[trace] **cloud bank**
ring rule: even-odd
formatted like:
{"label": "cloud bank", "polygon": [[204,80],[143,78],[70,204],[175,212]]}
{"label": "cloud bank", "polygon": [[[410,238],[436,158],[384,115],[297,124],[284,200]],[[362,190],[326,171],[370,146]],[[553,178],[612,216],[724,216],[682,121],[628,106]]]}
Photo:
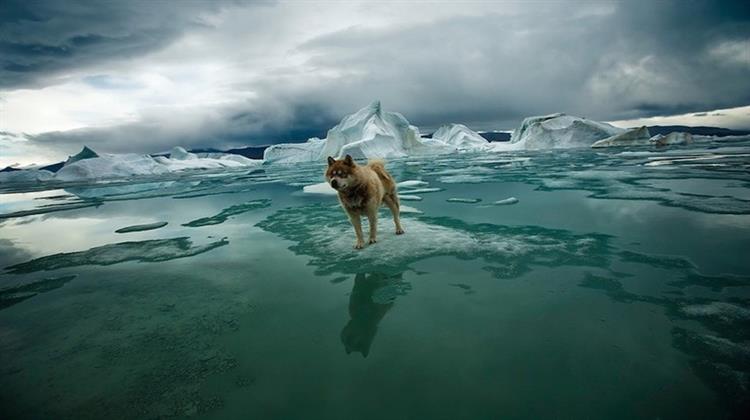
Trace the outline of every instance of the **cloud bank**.
{"label": "cloud bank", "polygon": [[[9,0],[0,13],[0,131],[27,133],[26,141],[40,148],[73,154],[83,143],[107,152],[157,152],[175,145],[221,147],[303,140],[322,134],[342,117],[376,99],[427,131],[447,122],[462,122],[475,129],[513,129],[523,117],[560,111],[601,120],[634,120],[660,115],[687,114],[750,105],[750,7],[743,1],[671,1],[516,3],[448,3],[352,2],[343,3],[197,2],[151,2],[27,1]],[[750,126],[749,117],[736,119],[737,126]]]}

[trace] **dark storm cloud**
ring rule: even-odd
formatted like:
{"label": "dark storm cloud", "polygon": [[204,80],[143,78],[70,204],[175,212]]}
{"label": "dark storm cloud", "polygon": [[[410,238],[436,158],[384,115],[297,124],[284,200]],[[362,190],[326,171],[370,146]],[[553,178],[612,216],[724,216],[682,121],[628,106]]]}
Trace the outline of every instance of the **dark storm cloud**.
{"label": "dark storm cloud", "polygon": [[32,1],[24,0],[4,0],[0,12],[0,89],[19,87],[40,87],[53,83],[53,78],[68,70],[82,68],[101,63],[138,57],[166,46],[183,33],[205,24],[200,18],[202,13],[219,9],[228,2],[190,1],[116,1],[62,0]]}
{"label": "dark storm cloud", "polygon": [[[376,24],[359,14],[347,29],[310,31],[291,41],[290,54],[304,59],[286,62],[283,54],[269,58],[262,46],[290,36],[306,25],[305,19],[287,23],[297,4],[283,4],[265,8],[262,15],[245,15],[248,3],[222,4],[232,10],[215,28],[198,18],[202,11],[220,6],[207,2],[103,2],[93,8],[70,2],[25,3],[13,0],[2,20],[2,85],[24,87],[48,82],[64,69],[80,69],[158,50],[183,34],[204,28],[207,57],[239,61],[237,66],[249,69],[253,76],[233,75],[238,80],[225,80],[235,98],[234,103],[168,112],[145,112],[139,121],[107,128],[88,128],[33,136],[32,141],[71,152],[86,143],[103,151],[160,151],[176,145],[216,147],[303,140],[314,135],[322,135],[342,117],[378,98],[386,109],[400,112],[427,132],[446,122],[462,122],[475,129],[513,129],[523,117],[562,111],[603,121],[696,112],[750,105],[750,3],[737,1],[668,1],[484,3],[466,3],[466,13],[429,14],[441,4],[426,4],[418,15],[399,15],[391,22]],[[111,78],[98,71],[87,74],[83,82],[99,89],[128,89],[130,81]],[[370,10],[381,11],[390,7],[387,3],[366,3]],[[324,16],[339,6],[321,2],[320,13]],[[470,11],[476,6],[495,8],[486,12]]]}
{"label": "dark storm cloud", "polygon": [[734,62],[711,52],[725,43],[747,42],[750,37],[750,7],[747,2],[653,1],[611,2],[612,12],[587,8],[608,3],[574,2],[548,5],[542,11],[532,8],[512,16],[457,17],[396,30],[362,29],[355,27],[308,42],[300,47],[316,54],[315,64],[322,68],[346,68],[350,75],[348,83],[354,91],[380,97],[418,124],[432,125],[448,121],[460,121],[482,125],[516,123],[524,116],[562,111],[604,120],[683,113],[698,110],[740,106],[750,103],[750,63]]}
{"label": "dark storm cloud", "polygon": [[223,109],[218,113],[208,116],[197,110],[187,113],[177,120],[171,120],[160,115],[155,115],[142,121],[110,127],[86,128],[27,136],[30,141],[36,144],[57,150],[68,155],[76,153],[83,145],[87,145],[99,152],[112,153],[124,153],[129,152],[152,153],[167,151],[173,146],[226,148],[245,145],[265,145],[292,140],[301,141],[314,136],[323,137],[328,129],[338,122],[323,105],[309,104],[299,104],[291,107],[291,111],[284,111],[285,115],[280,117],[279,107],[267,107],[262,111],[244,111],[242,106]]}

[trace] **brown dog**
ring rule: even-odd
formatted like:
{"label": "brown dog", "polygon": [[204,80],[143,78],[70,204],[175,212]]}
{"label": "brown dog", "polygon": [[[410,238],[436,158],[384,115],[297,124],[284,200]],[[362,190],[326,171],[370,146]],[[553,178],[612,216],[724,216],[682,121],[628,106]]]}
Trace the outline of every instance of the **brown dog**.
{"label": "brown dog", "polygon": [[332,188],[337,190],[340,203],[347,213],[354,228],[357,240],[353,248],[358,249],[363,248],[364,244],[360,217],[364,214],[369,218],[369,244],[376,243],[378,210],[383,203],[388,206],[393,215],[397,236],[404,233],[399,217],[400,205],[394,180],[386,170],[382,161],[378,160],[369,162],[364,166],[358,166],[348,154],[343,160],[337,160],[332,157],[328,157],[328,166],[325,175]]}

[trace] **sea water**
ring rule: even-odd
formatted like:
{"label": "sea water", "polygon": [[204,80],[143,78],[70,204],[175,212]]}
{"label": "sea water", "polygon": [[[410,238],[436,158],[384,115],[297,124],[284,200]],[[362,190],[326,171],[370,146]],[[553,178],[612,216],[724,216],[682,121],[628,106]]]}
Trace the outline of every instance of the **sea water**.
{"label": "sea water", "polygon": [[380,211],[379,242],[354,251],[354,233],[335,198],[322,186],[303,188],[323,181],[323,164],[269,165],[243,171],[190,173],[169,177],[93,183],[0,186],[0,401],[4,418],[158,418],[162,417],[324,419],[455,418],[722,418],[747,414],[750,381],[750,141],[739,139],[665,149],[570,150],[408,158],[388,161],[387,168],[402,182],[404,235],[396,236],[388,209]]}

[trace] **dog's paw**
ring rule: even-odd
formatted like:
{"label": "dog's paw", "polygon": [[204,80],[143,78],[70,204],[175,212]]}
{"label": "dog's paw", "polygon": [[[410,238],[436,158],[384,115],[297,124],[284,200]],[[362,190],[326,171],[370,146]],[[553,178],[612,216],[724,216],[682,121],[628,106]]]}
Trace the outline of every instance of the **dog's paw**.
{"label": "dog's paw", "polygon": [[405,233],[406,232],[402,229],[397,229],[396,231],[396,235],[401,235]]}
{"label": "dog's paw", "polygon": [[364,243],[359,241],[355,243],[353,247],[355,249],[362,249],[364,247]]}
{"label": "dog's paw", "polygon": [[377,242],[377,239],[373,238],[370,238],[369,240],[369,244],[373,244]]}

